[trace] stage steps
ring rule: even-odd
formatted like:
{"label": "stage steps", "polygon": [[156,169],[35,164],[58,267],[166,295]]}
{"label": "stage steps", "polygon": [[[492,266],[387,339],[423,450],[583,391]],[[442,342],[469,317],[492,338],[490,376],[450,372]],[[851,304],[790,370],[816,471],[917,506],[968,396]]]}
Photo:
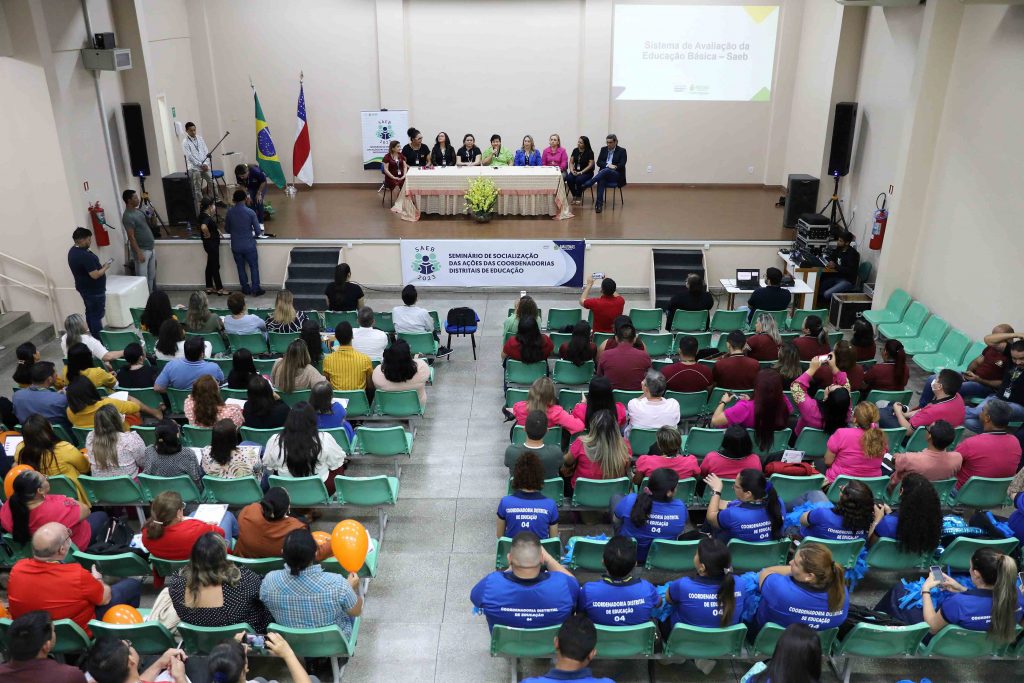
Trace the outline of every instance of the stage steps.
{"label": "stage steps", "polygon": [[334,268],[339,262],[341,248],[316,248],[293,248],[290,253],[290,258],[285,286],[294,296],[294,304],[297,310],[323,310],[328,307],[324,293],[326,286],[334,280]]}
{"label": "stage steps", "polygon": [[0,367],[16,362],[16,348],[24,342],[31,342],[39,348],[54,340],[56,336],[53,325],[49,323],[34,322],[31,313],[20,311],[8,311],[0,314],[0,346],[4,347],[0,352]]}
{"label": "stage steps", "polygon": [[675,294],[685,291],[686,287],[686,278],[691,273],[697,273],[706,278],[703,254],[699,249],[688,250],[682,249],[653,249],[655,307],[666,309],[670,300]]}

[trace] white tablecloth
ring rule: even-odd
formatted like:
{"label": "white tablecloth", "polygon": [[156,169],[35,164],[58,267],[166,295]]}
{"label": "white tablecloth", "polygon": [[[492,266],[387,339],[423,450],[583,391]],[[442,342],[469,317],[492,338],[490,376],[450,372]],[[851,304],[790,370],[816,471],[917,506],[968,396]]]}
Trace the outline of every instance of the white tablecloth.
{"label": "white tablecloth", "polygon": [[404,220],[417,221],[422,213],[453,215],[465,212],[464,196],[471,178],[483,175],[493,179],[499,190],[495,212],[504,215],[549,215],[556,219],[572,218],[565,186],[559,169],[555,167],[477,167],[419,168],[410,170],[402,190],[391,210]]}
{"label": "white tablecloth", "polygon": [[142,277],[114,275],[108,275],[106,279],[106,308],[104,322],[106,326],[119,328],[133,325],[130,308],[134,307],[138,308],[145,307],[149,293],[146,278]]}

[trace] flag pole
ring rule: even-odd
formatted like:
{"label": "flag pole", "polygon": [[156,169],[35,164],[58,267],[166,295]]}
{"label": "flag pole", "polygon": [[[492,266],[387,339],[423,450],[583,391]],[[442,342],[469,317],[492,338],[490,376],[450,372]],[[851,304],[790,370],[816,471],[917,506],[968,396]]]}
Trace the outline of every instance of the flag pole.
{"label": "flag pole", "polygon": [[[296,178],[294,174],[294,157],[293,160],[293,167],[292,184],[293,192],[297,195],[297,187]],[[304,75],[303,71],[300,68],[300,93],[302,92],[302,88]],[[294,148],[293,150],[293,157],[294,155]]]}

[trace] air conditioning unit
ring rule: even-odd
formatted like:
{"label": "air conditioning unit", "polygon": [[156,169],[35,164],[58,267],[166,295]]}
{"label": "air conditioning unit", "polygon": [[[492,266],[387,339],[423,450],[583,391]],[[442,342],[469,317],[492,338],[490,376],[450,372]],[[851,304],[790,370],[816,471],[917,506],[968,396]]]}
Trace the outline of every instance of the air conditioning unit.
{"label": "air conditioning unit", "polygon": [[131,50],[126,48],[104,49],[96,49],[88,48],[82,50],[83,63],[87,69],[95,71],[117,71],[132,69]]}
{"label": "air conditioning unit", "polygon": [[872,6],[893,7],[900,7],[921,5],[925,4],[925,0],[835,0],[839,5],[854,7],[868,7]]}

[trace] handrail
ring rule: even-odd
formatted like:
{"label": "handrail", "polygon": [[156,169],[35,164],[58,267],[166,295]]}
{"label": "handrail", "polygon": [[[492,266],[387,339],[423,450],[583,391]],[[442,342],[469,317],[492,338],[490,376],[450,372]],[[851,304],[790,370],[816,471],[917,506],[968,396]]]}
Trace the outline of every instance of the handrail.
{"label": "handrail", "polygon": [[55,292],[52,281],[42,269],[3,252],[0,252],[0,257],[12,261],[25,268],[39,273],[42,277],[45,287],[45,291],[37,286],[26,283],[5,274],[0,273],[0,277],[4,280],[25,288],[47,298],[50,306],[53,327],[56,338],[60,323],[59,317],[57,313]]}

